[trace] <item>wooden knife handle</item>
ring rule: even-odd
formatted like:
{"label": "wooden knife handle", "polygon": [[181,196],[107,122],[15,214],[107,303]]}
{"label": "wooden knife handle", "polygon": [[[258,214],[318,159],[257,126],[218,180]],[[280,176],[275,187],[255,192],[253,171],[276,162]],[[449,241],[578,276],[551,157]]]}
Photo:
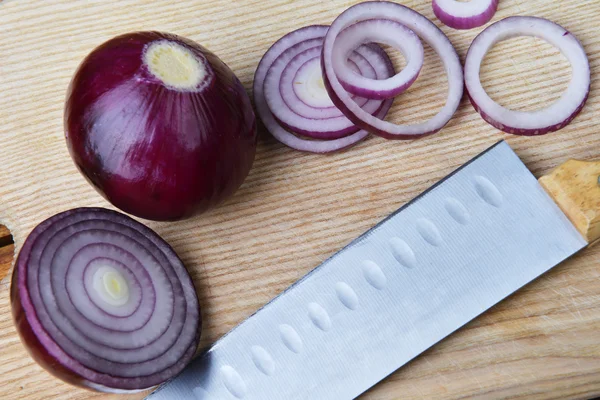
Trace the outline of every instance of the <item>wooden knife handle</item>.
{"label": "wooden knife handle", "polygon": [[600,161],[591,161],[569,160],[538,180],[540,183],[551,196],[580,232],[591,245],[600,239]]}

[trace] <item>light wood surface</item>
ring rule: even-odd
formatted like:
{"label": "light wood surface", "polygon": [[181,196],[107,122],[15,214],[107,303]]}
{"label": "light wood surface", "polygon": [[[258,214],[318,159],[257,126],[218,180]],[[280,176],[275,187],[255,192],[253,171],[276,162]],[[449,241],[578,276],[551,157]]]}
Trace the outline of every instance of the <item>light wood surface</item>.
{"label": "light wood surface", "polygon": [[[304,154],[283,147],[262,131],[254,168],[237,195],[213,212],[179,223],[147,223],[173,245],[191,271],[201,300],[204,323],[202,347],[210,344],[341,247],[498,139],[505,138],[538,177],[570,158],[588,160],[600,157],[600,104],[598,75],[600,71],[600,0],[503,0],[494,21],[510,15],[536,15],[558,22],[582,40],[592,66],[593,84],[590,98],[581,115],[566,129],[543,137],[527,138],[506,135],[487,125],[465,100],[453,120],[438,134],[418,141],[394,142],[373,138],[346,152],[329,156]],[[18,248],[30,230],[44,218],[74,206],[109,206],[76,171],[63,141],[62,114],[65,90],[78,63],[94,47],[113,36],[130,31],[151,29],[176,33],[198,41],[222,57],[250,90],[254,68],[270,44],[289,30],[310,24],[326,24],[353,2],[312,0],[112,1],[5,0],[0,2],[0,157],[3,167],[0,177],[0,221],[11,228]],[[373,400],[482,398],[581,399],[600,396],[600,246],[596,246],[579,254],[525,288],[385,380],[360,398]],[[517,110],[535,110],[557,99],[568,83],[570,72],[567,61],[548,44],[533,38],[518,38],[497,45],[485,60],[482,72],[484,85],[494,99]],[[33,362],[19,341],[12,325],[8,292],[9,277],[0,280],[0,399],[139,399],[142,395],[108,396],[73,388],[50,376]],[[397,122],[417,122],[435,114],[444,101],[446,81],[439,61],[427,47],[426,66],[416,85],[399,99],[390,118]],[[480,29],[464,32],[443,27],[463,59],[469,44]],[[440,25],[433,15],[430,0],[403,1]]]}

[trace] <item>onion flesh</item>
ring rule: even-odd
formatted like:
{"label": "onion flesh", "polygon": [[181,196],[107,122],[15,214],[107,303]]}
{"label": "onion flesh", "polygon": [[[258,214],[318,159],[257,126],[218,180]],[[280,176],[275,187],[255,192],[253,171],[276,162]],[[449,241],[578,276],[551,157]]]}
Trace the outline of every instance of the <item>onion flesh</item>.
{"label": "onion flesh", "polygon": [[[465,86],[470,100],[476,111],[480,113],[484,120],[496,128],[508,133],[527,136],[540,135],[561,129],[570,123],[579,113],[586,103],[590,89],[591,81],[589,61],[582,45],[574,35],[559,25],[555,23],[542,18],[516,16],[503,19],[491,25],[484,30],[475,38],[470,47],[465,60]],[[518,36],[534,36],[545,40],[559,49],[571,63],[572,69],[572,79],[566,91],[557,102],[541,110],[532,112],[523,112],[510,110],[500,105],[490,98],[483,87],[480,80],[480,68],[486,54],[497,42]]]}
{"label": "onion flesh", "polygon": [[[347,9],[334,20],[327,33],[323,46],[322,65],[326,88],[334,104],[353,122],[361,128],[388,139],[413,139],[437,132],[447,124],[458,108],[463,92],[463,74],[461,62],[451,42],[441,30],[421,14],[397,3],[383,1],[360,3]],[[448,76],[448,94],[445,106],[432,118],[424,123],[409,125],[396,125],[373,116],[358,107],[347,92],[337,76],[334,64],[334,55],[337,38],[343,30],[356,23],[372,19],[388,20],[404,25],[425,40],[441,58]]]}
{"label": "onion flesh", "polygon": [[462,30],[476,28],[484,25],[492,19],[498,9],[499,0],[471,0],[467,2],[461,2],[454,0],[433,0],[432,5],[434,13],[439,20],[446,25],[452,28]]}
{"label": "onion flesh", "polygon": [[209,209],[232,195],[247,176],[254,159],[257,141],[255,116],[248,96],[235,74],[215,55],[195,42],[175,35],[156,32],[135,32],[113,38],[92,51],[80,65],[69,86],[64,116],[66,141],[75,164],[92,185],[114,205],[124,211],[142,218],[157,220],[178,220]]}
{"label": "onion flesh", "polygon": [[39,224],[28,237],[19,253],[13,274],[11,293],[13,316],[21,339],[37,362],[55,376],[72,384],[101,391],[114,392],[142,390],[161,383],[181,372],[195,354],[200,334],[200,316],[197,295],[189,274],[171,247],[153,231],[121,213],[99,208],[80,208],[58,214]]}

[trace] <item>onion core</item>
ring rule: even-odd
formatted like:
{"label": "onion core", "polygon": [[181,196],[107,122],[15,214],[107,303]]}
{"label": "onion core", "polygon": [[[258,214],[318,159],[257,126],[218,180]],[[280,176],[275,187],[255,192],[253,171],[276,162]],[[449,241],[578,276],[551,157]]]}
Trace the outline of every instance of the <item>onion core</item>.
{"label": "onion core", "polygon": [[[199,86],[207,77],[208,73],[207,69],[204,65],[190,50],[175,42],[164,40],[160,40],[147,44],[144,52],[143,59],[150,72],[167,86],[180,90],[198,90]],[[211,78],[215,77],[211,73]]]}

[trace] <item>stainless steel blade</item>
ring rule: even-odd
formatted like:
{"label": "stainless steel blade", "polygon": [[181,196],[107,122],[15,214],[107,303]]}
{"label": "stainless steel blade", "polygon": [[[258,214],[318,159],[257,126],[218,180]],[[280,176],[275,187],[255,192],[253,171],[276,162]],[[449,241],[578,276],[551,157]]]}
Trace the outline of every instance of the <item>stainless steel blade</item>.
{"label": "stainless steel blade", "polygon": [[584,247],[586,242],[505,142],[500,142],[468,163],[344,248],[234,329],[194,362],[178,377],[162,386],[147,398],[152,400],[215,399],[290,400],[294,399],[327,400],[353,399],[394,371],[501,300]]}

